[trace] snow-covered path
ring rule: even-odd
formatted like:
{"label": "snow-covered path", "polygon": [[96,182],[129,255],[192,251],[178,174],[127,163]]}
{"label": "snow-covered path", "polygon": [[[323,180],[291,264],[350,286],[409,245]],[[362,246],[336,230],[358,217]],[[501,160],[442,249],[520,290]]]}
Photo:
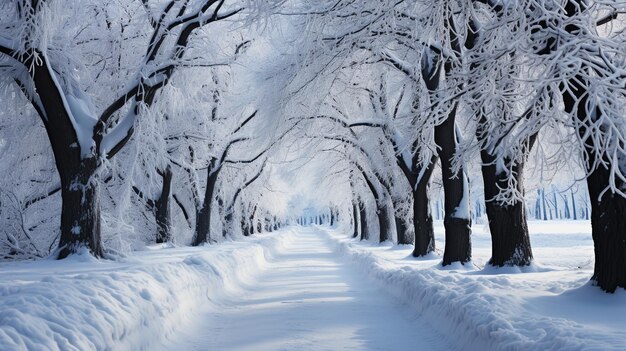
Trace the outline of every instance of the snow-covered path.
{"label": "snow-covered path", "polygon": [[449,350],[450,346],[418,316],[411,314],[349,264],[341,261],[331,247],[325,234],[314,228],[302,228],[292,242],[268,264],[255,281],[242,288],[241,293],[220,304],[218,308],[202,315],[192,322],[194,328],[186,328],[163,345],[167,349],[174,347],[181,350],[412,350]]}

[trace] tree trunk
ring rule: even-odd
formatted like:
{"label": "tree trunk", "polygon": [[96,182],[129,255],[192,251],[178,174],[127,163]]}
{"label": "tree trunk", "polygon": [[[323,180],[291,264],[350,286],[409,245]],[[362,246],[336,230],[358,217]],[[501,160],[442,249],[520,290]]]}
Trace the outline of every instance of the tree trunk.
{"label": "tree trunk", "polygon": [[94,150],[81,150],[79,142],[64,101],[64,95],[56,83],[45,55],[38,55],[33,50],[32,57],[26,60],[25,66],[30,67],[29,71],[45,114],[40,116],[44,125],[51,145],[60,179],[62,200],[59,248],[58,258],[63,259],[69,255],[77,252],[82,248],[86,248],[96,257],[102,257],[100,209],[99,196],[99,178],[97,174],[98,160]]}
{"label": "tree trunk", "polygon": [[81,248],[87,248],[95,257],[101,257],[103,253],[101,242],[101,227],[99,193],[99,181],[96,174],[97,162],[95,158],[80,159],[75,174],[68,179],[62,176],[62,197],[61,228],[58,258],[62,259],[74,253],[79,252]]}
{"label": "tree trunk", "polygon": [[369,227],[368,228],[367,217],[367,213],[366,215],[367,210],[365,204],[361,203],[359,207],[360,226],[361,232],[361,240],[369,240],[370,236]]}
{"label": "tree trunk", "polygon": [[543,207],[543,220],[546,221],[548,220],[548,216],[546,212],[546,193],[545,189],[542,188],[541,191],[541,203]]}
{"label": "tree trunk", "polygon": [[211,217],[211,207],[213,196],[217,181],[219,170],[212,171],[210,166],[207,171],[207,181],[204,198],[201,207],[196,209],[196,225],[194,238],[192,242],[192,246],[197,246],[209,241],[210,241]]}
{"label": "tree trunk", "polygon": [[255,206],[252,211],[249,217],[248,218],[248,226],[250,235],[251,235],[255,234],[255,224],[254,219],[256,214],[257,208],[257,206]]}
{"label": "tree trunk", "polygon": [[577,213],[576,202],[574,194],[572,188],[571,190],[572,206],[572,210],[573,220],[577,220]]}
{"label": "tree trunk", "polygon": [[415,246],[412,255],[415,257],[419,257],[427,255],[435,250],[435,240],[434,235],[433,220],[429,203],[428,192],[428,179],[423,179],[417,186],[417,187],[413,192],[413,220],[415,240]]}
{"label": "tree trunk", "polygon": [[359,222],[357,205],[354,201],[352,204],[353,229],[353,238],[357,238],[359,233],[358,228],[358,220]]}
{"label": "tree trunk", "polygon": [[156,243],[163,243],[171,240],[171,219],[170,200],[172,176],[171,168],[168,165],[163,174],[163,182],[161,194],[155,202],[155,215],[157,227],[156,239]]}
{"label": "tree trunk", "polygon": [[[613,293],[618,287],[626,289],[626,233],[625,229],[626,207],[626,199],[620,195],[610,191],[604,192],[610,181],[610,172],[603,168],[598,168],[588,176],[587,181],[591,202],[591,215],[592,235],[594,243],[595,264],[592,279],[605,291]],[[618,187],[624,188],[623,182],[619,181]]]}
{"label": "tree trunk", "polygon": [[444,266],[456,262],[467,263],[471,258],[471,221],[469,217],[469,191],[466,177],[462,166],[457,173],[452,170],[452,162],[457,150],[456,140],[455,121],[457,107],[455,104],[446,120],[435,128],[435,141],[438,147],[441,164],[444,193],[444,201],[445,213],[444,217],[445,237],[445,245],[443,261]]}
{"label": "tree trunk", "polygon": [[[482,168],[486,210],[492,241],[492,256],[488,264],[499,267],[506,266],[526,266],[530,264],[533,258],[528,229],[525,206],[524,201],[517,201],[511,205],[503,204],[494,199],[500,194],[501,190],[509,187],[508,177],[505,172],[498,172],[496,165],[496,158],[483,147],[481,151]],[[517,185],[517,191],[523,194],[523,174],[524,164],[517,163],[512,169]],[[480,142],[487,133],[480,131],[477,136]]]}
{"label": "tree trunk", "polygon": [[240,222],[241,231],[244,236],[248,236],[252,233],[249,232],[249,228],[246,221],[246,217],[244,216],[242,216]]}
{"label": "tree trunk", "polygon": [[383,205],[381,206],[377,206],[377,216],[379,224],[379,242],[387,241],[391,239],[390,234],[390,206]]}
{"label": "tree trunk", "polygon": [[228,233],[232,232],[233,226],[233,209],[231,208],[227,208],[224,216],[224,220],[222,224],[222,237],[226,237]]}
{"label": "tree trunk", "polygon": [[[618,177],[611,175],[611,167],[619,165],[614,165],[614,160],[606,156],[604,150],[600,150],[595,144],[594,135],[586,136],[590,130],[601,134],[602,126],[598,122],[602,117],[602,112],[596,107],[594,116],[589,116],[587,111],[588,105],[588,90],[589,83],[582,76],[578,75],[567,83],[567,88],[561,87],[565,111],[572,115],[578,120],[576,124],[579,135],[584,144],[584,150],[586,157],[587,184],[591,203],[591,215],[592,235],[594,243],[595,264],[592,279],[602,290],[612,293],[619,287],[626,288],[626,224],[626,199],[609,188],[612,179],[617,189],[624,189],[626,184]],[[595,163],[601,161],[600,165]]]}
{"label": "tree trunk", "polygon": [[414,243],[414,238],[413,234],[410,230],[406,220],[403,217],[396,214],[395,219],[395,223],[396,227],[398,244],[405,245],[410,245]]}
{"label": "tree trunk", "polygon": [[[435,142],[439,149],[439,156],[441,160],[443,184],[445,197],[445,210],[444,221],[446,240],[443,262],[444,266],[457,261],[463,263],[468,262],[471,258],[471,245],[470,241],[471,229],[471,221],[468,214],[469,210],[469,189],[466,189],[467,183],[462,166],[458,173],[452,172],[452,162],[457,150],[457,140],[455,119],[458,103],[454,102],[446,119],[440,124],[435,127],[434,136]],[[423,55],[421,65],[422,77],[429,92],[434,94],[439,90],[441,68],[440,59],[440,54],[431,50],[429,55]],[[453,61],[446,60],[444,64],[446,76],[452,69]],[[452,44],[454,51],[460,55],[460,49],[455,39]],[[449,23],[451,36],[456,36],[453,30],[453,24]]]}

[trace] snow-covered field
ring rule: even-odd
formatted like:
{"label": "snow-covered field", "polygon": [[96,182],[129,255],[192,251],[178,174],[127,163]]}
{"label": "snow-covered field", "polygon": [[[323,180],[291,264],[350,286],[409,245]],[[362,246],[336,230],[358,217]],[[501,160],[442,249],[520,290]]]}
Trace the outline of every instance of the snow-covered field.
{"label": "snow-covered field", "polygon": [[[338,349],[441,350],[457,349],[478,350],[601,350],[626,349],[626,291],[608,295],[587,283],[594,263],[589,222],[530,222],[536,264],[523,272],[510,269],[483,268],[490,251],[490,238],[481,225],[475,225],[473,239],[475,259],[471,267],[441,268],[438,254],[423,260],[410,257],[411,247],[353,241],[342,229],[292,227],[278,232],[200,248],[168,248],[156,246],[114,261],[97,261],[84,255],[61,261],[50,260],[0,264],[0,350],[334,350]],[[437,239],[444,237],[439,222],[436,228]]]}
{"label": "snow-covered field", "polygon": [[[441,258],[438,254],[423,260],[410,257],[411,247],[371,244],[348,239],[342,231],[330,231],[330,235],[338,250],[365,273],[409,306],[426,316],[440,330],[447,330],[452,338],[461,339],[467,349],[530,350],[626,350],[626,292],[620,290],[611,296],[588,284],[593,268],[593,246],[590,223],[583,221],[531,222],[530,229],[536,263],[523,271],[509,268],[497,269],[484,266],[489,258],[491,242],[485,226],[474,226],[473,236],[474,260],[472,267],[457,266],[444,268],[440,266]],[[438,253],[443,247],[443,224],[436,223]]]}

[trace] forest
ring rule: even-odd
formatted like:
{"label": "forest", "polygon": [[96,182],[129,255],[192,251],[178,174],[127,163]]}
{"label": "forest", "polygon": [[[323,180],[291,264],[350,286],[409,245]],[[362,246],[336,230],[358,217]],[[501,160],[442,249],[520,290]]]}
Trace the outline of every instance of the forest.
{"label": "forest", "polygon": [[[314,0],[0,0],[0,271],[10,272],[16,265],[94,262],[116,264],[151,249],[229,251],[229,245],[301,228],[330,228],[351,241],[342,248],[411,247],[404,260],[435,260],[444,277],[447,270],[539,271],[533,248],[544,250],[543,236],[533,237],[532,227],[555,228],[559,235],[588,232],[590,264],[579,281],[602,294],[585,296],[580,302],[621,294],[626,284],[626,2],[617,0]],[[10,290],[16,276],[9,275],[0,280]],[[482,254],[474,260],[475,234]]]}

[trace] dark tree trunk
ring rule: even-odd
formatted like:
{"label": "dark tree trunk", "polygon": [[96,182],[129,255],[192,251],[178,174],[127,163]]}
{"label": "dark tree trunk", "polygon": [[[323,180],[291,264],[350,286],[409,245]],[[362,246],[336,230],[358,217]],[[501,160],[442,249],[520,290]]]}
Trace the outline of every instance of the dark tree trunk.
{"label": "dark tree trunk", "polygon": [[[604,192],[610,181],[610,172],[604,168],[598,168],[591,172],[587,179],[591,203],[591,215],[592,235],[594,243],[595,264],[592,279],[605,291],[613,293],[618,288],[626,288],[626,229],[625,219],[626,215],[626,199],[620,195],[610,191]],[[617,186],[623,189],[625,184],[617,180]]]}
{"label": "dark tree trunk", "polygon": [[[464,197],[470,191],[466,188],[467,182],[462,166],[458,173],[452,172],[452,163],[457,151],[456,114],[458,103],[454,102],[447,117],[443,122],[435,127],[435,142],[439,148],[439,157],[441,161],[441,169],[445,201],[444,225],[446,234],[446,245],[443,256],[443,266],[447,265],[453,262],[467,263],[471,258],[472,250],[470,241],[471,229],[471,221],[467,213],[459,214],[457,209],[469,206],[469,198]],[[422,61],[422,77],[427,88],[433,95],[438,92],[440,80],[441,64],[440,54],[431,49],[430,56],[426,54]],[[456,54],[460,55],[460,48],[453,29],[454,23],[448,22],[450,33],[452,40],[452,46]],[[453,63],[447,59],[444,64],[446,76],[452,71]]]}
{"label": "dark tree trunk", "polygon": [[353,229],[353,238],[357,238],[359,234],[358,225],[358,220],[359,222],[358,216],[358,212],[357,205],[354,201],[352,204]]}
{"label": "dark tree trunk", "polygon": [[395,219],[395,223],[396,227],[398,244],[405,245],[410,245],[414,243],[414,237],[408,225],[406,220],[402,217],[396,214]]}
{"label": "dark tree trunk", "polygon": [[[471,221],[469,217],[469,198],[466,198],[469,192],[466,176],[462,166],[457,173],[452,170],[453,166],[452,161],[455,156],[457,150],[455,128],[456,106],[454,106],[447,119],[435,128],[435,142],[440,149],[439,154],[441,163],[443,187],[444,188],[445,210],[444,222],[445,232],[445,245],[443,261],[443,266],[448,265],[454,262],[467,263],[471,258]],[[458,212],[464,209],[461,214]]]}
{"label": "dark tree trunk", "polygon": [[[462,166],[457,174],[452,171],[452,162],[457,150],[457,141],[455,121],[458,104],[454,102],[447,117],[442,123],[435,127],[435,142],[439,148],[439,156],[441,161],[442,175],[445,198],[445,210],[444,223],[446,239],[443,262],[444,266],[457,261],[463,263],[468,262],[471,258],[471,244],[470,240],[471,230],[471,221],[467,213],[459,214],[457,209],[469,206],[469,199],[464,196],[470,189],[465,189],[466,181]],[[439,53],[431,52],[431,56],[425,55],[422,60],[422,77],[429,92],[435,93],[439,90],[441,66]],[[446,74],[452,70],[452,63],[448,60],[444,63]],[[453,39],[452,45],[455,51],[460,55],[460,51],[457,40]],[[449,22],[451,38],[457,37],[452,28],[453,24]]]}
{"label": "dark tree trunk", "polygon": [[360,239],[363,240],[369,240],[370,236],[369,229],[367,221],[367,216],[366,212],[367,212],[365,204],[361,203],[360,203],[359,207],[360,227],[361,231],[360,235],[361,235]]}
{"label": "dark tree trunk", "polygon": [[[591,215],[592,235],[594,243],[595,264],[592,279],[604,291],[612,293],[618,288],[626,288],[626,229],[626,199],[607,187],[611,185],[612,175],[610,170],[614,161],[604,154],[595,143],[594,135],[588,136],[589,131],[598,128],[599,121],[602,117],[602,111],[596,107],[594,116],[588,116],[588,90],[589,83],[582,76],[578,75],[569,81],[566,88],[562,87],[562,92],[565,111],[574,116],[578,121],[577,125],[579,136],[583,140],[586,159],[585,167],[588,175],[587,182],[591,205]],[[614,185],[619,189],[624,189],[626,184],[618,177],[613,177]]]}
{"label": "dark tree trunk", "polygon": [[246,217],[244,216],[242,216],[240,222],[241,231],[244,236],[248,236],[252,234],[249,231],[249,227],[247,224]]}
{"label": "dark tree trunk", "polygon": [[212,166],[207,169],[207,181],[204,198],[201,207],[196,209],[196,225],[194,238],[192,242],[192,246],[197,246],[209,241],[210,241],[211,215],[211,206],[217,181],[219,170],[212,170]]}
{"label": "dark tree trunk", "polygon": [[232,232],[233,224],[233,209],[229,208],[225,210],[226,212],[224,216],[224,219],[222,227],[222,237],[226,237],[229,232]]}
{"label": "dark tree trunk", "polygon": [[255,206],[252,211],[249,217],[248,218],[248,226],[250,234],[251,235],[255,234],[255,227],[254,218],[257,210],[257,206]]}
{"label": "dark tree trunk", "polygon": [[412,256],[419,257],[427,255],[435,250],[435,240],[434,235],[433,220],[429,204],[428,193],[428,182],[424,181],[418,186],[417,190],[413,192],[413,208],[415,241],[415,245]]}
{"label": "dark tree trunk", "polygon": [[163,179],[162,190],[158,199],[154,202],[155,206],[155,217],[157,226],[156,243],[160,243],[169,242],[171,239],[171,221],[170,198],[171,192],[172,172],[170,167],[168,166],[162,174]]}
{"label": "dark tree trunk", "polygon": [[24,66],[30,67],[30,73],[46,115],[41,115],[54,155],[57,170],[60,176],[62,201],[58,259],[62,259],[76,252],[82,248],[86,248],[96,257],[102,257],[100,209],[99,196],[99,178],[97,174],[98,160],[94,150],[81,150],[79,142],[64,102],[62,93],[58,88],[48,66],[45,55],[37,55],[33,52],[33,57],[38,57],[37,62],[29,58]]}
{"label": "dark tree trunk", "polygon": [[[482,170],[485,199],[485,210],[488,220],[492,241],[492,256],[488,264],[500,267],[506,265],[525,266],[530,264],[533,259],[528,230],[526,209],[523,201],[517,201],[509,205],[501,203],[495,197],[504,189],[510,188],[506,173],[502,172],[498,173],[496,166],[496,157],[490,152],[488,143],[490,139],[489,130],[487,123],[487,116],[482,108],[477,109],[479,124],[476,134],[477,139],[481,145],[481,152]],[[513,175],[516,179],[517,192],[524,195],[523,180],[524,162],[518,162],[512,165]],[[526,145],[521,145],[525,156],[531,150],[537,135],[535,134],[525,141]],[[478,40],[478,34],[465,41],[467,49],[473,49]],[[473,62],[469,68],[473,70],[477,68],[477,64]],[[496,15],[501,16],[503,11],[498,10]],[[513,160],[505,160],[505,163],[517,162]],[[536,207],[536,214],[541,212]],[[469,26],[475,27],[472,21]]]}
{"label": "dark tree trunk", "polygon": [[419,172],[414,172],[412,176],[408,178],[413,189],[412,193],[413,197],[413,221],[415,241],[415,246],[412,255],[415,257],[421,257],[435,251],[435,242],[433,221],[428,193],[429,187],[429,182],[435,167],[437,157],[433,155],[427,167],[424,171],[421,178],[418,179]]}
{"label": "dark tree trunk", "polygon": [[58,258],[62,259],[78,251],[82,248],[87,248],[95,257],[101,257],[103,253],[101,242],[101,231],[99,189],[99,180],[95,173],[97,165],[95,157],[79,160],[78,169],[70,179],[62,180],[62,195],[61,228]]}
{"label": "dark tree trunk", "polygon": [[572,207],[572,210],[573,220],[577,220],[577,210],[575,197],[573,191],[573,189],[569,190],[571,191]]}
{"label": "dark tree trunk", "polygon": [[[373,197],[376,204],[376,210],[379,227],[379,242],[386,241],[390,239],[389,233],[390,233],[390,217],[389,207],[385,202],[386,199],[384,195],[379,193],[379,191],[374,185],[372,181],[368,176],[366,172],[357,164],[357,166],[361,172],[364,179]],[[369,230],[367,233],[367,239],[369,239]],[[393,208],[391,212],[393,214]]]}
{"label": "dark tree trunk", "polygon": [[[516,266],[525,266],[530,264],[533,258],[528,229],[525,207],[523,201],[517,201],[511,205],[502,204],[494,199],[501,190],[509,186],[506,174],[498,173],[494,163],[495,158],[486,151],[482,149],[481,156],[483,164],[482,169],[485,197],[485,205],[492,241],[492,256],[488,264],[500,267],[507,265]],[[523,164],[515,167],[518,186],[518,191],[523,191],[522,178]]]}
{"label": "dark tree trunk", "polygon": [[390,234],[390,212],[394,212],[389,208],[391,206],[383,205],[377,207],[377,216],[379,224],[379,242],[387,241],[391,239]]}
{"label": "dark tree trunk", "polygon": [[501,267],[506,265],[513,266],[525,266],[530,264],[533,257],[529,237],[525,211],[523,203],[517,202],[513,205],[502,205],[495,201],[486,201],[486,208],[492,240],[492,256],[488,264]]}

